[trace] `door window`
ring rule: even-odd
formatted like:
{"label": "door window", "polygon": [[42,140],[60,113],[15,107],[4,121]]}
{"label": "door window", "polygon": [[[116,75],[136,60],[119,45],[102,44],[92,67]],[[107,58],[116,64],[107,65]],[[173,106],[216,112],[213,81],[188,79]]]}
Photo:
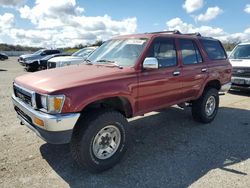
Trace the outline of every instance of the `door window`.
{"label": "door window", "polygon": [[182,57],[183,64],[186,65],[190,65],[195,64],[202,63],[202,57],[198,48],[196,44],[193,40],[185,39],[180,39],[180,45]]}
{"label": "door window", "polygon": [[176,51],[173,39],[166,39],[162,38],[164,39],[156,39],[156,40],[153,44],[148,55],[148,57],[156,57],[159,63],[159,68],[164,68],[174,66],[178,65],[177,64],[177,58]]}

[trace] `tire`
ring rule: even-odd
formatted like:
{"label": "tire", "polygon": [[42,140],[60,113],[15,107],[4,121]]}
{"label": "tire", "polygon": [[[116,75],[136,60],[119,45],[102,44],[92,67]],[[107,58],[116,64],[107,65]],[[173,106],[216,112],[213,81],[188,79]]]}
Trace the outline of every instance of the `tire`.
{"label": "tire", "polygon": [[201,97],[192,103],[192,115],[194,119],[195,120],[202,123],[209,123],[213,121],[217,113],[219,105],[219,99],[218,90],[214,88],[207,88],[203,93]]}
{"label": "tire", "polygon": [[[127,120],[121,113],[114,111],[105,109],[100,111],[93,111],[81,117],[77,123],[72,137],[71,144],[71,152],[73,157],[80,166],[84,168],[93,173],[99,173],[108,169],[112,168],[115,164],[119,162],[127,149],[129,136],[128,132],[128,124]],[[107,137],[108,131],[111,131],[112,129],[116,136],[117,137],[111,138],[111,133]],[[105,151],[99,150],[94,146],[98,146],[107,150],[109,149],[110,154]],[[110,147],[112,141],[114,147]],[[120,139],[118,138],[120,134]]]}
{"label": "tire", "polygon": [[33,72],[37,71],[37,69],[31,66],[26,66],[25,68],[26,72]]}

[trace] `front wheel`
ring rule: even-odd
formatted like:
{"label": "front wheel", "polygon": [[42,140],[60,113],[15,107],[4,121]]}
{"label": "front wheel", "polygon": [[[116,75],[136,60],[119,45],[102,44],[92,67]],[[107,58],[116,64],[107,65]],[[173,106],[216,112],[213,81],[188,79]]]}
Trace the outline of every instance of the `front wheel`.
{"label": "front wheel", "polygon": [[72,138],[71,145],[71,151],[74,158],[80,166],[82,166],[91,172],[98,173],[113,167],[122,157],[125,152],[127,148],[128,138],[128,123],[125,117],[120,113],[115,111],[105,110],[106,111],[93,112],[86,115],[85,118],[81,118],[78,122]]}
{"label": "front wheel", "polygon": [[214,88],[209,88],[207,89],[206,89],[201,97],[192,103],[192,115],[195,120],[204,123],[208,123],[214,120],[215,117],[217,113],[219,105],[219,99],[218,90]]}

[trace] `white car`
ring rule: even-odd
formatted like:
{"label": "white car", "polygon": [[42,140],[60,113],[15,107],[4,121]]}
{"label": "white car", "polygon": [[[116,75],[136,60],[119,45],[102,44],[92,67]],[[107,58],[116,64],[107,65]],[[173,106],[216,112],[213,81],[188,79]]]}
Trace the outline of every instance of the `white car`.
{"label": "white car", "polygon": [[80,64],[84,62],[84,60],[98,47],[86,47],[74,53],[70,56],[66,56],[51,58],[48,62],[48,69],[54,68],[67,66],[72,65]]}
{"label": "white car", "polygon": [[229,57],[230,63],[232,64],[233,68],[232,79],[231,77],[232,84],[232,88],[237,89],[250,89],[250,43],[243,43],[239,44],[234,48]]}

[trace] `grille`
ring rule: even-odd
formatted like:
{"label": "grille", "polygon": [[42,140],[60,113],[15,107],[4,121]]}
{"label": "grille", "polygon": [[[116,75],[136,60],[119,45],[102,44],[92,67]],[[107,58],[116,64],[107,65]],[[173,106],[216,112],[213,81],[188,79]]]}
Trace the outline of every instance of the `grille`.
{"label": "grille", "polygon": [[15,96],[25,103],[31,106],[32,106],[32,93],[30,93],[22,89],[15,85],[13,87]]}
{"label": "grille", "polygon": [[250,78],[250,68],[244,68],[238,67],[234,67],[233,70],[233,74],[232,72],[233,76],[242,77],[246,77]]}
{"label": "grille", "polygon": [[56,68],[56,62],[48,62],[48,69],[55,68]]}

